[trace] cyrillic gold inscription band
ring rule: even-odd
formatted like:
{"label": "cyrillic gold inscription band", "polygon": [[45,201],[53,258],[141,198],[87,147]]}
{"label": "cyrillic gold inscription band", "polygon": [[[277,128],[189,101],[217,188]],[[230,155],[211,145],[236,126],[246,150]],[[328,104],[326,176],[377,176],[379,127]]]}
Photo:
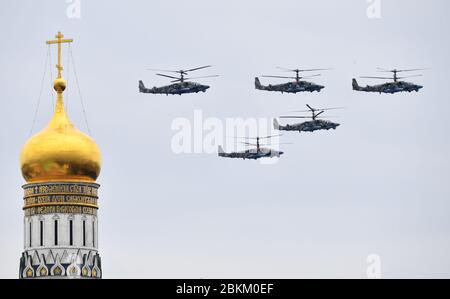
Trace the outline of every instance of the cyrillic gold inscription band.
{"label": "cyrillic gold inscription band", "polygon": [[44,196],[28,197],[24,199],[24,203],[25,207],[33,205],[54,204],[64,204],[71,203],[80,204],[93,205],[97,206],[97,198],[93,197],[84,196],[62,195],[50,195],[48,196]]}
{"label": "cyrillic gold inscription band", "polygon": [[25,211],[25,216],[30,216],[34,215],[58,213],[83,214],[97,215],[97,211],[98,207],[97,203],[98,199],[97,195],[99,185],[87,183],[70,183],[62,182],[60,183],[43,183],[29,184],[24,186],[25,193],[23,210]]}
{"label": "cyrillic gold inscription band", "polygon": [[31,184],[24,186],[24,197],[39,195],[58,194],[80,194],[90,196],[98,196],[98,189],[99,185],[95,184],[65,183],[55,183],[53,184]]}
{"label": "cyrillic gold inscription band", "polygon": [[29,216],[47,214],[63,213],[64,214],[80,214],[97,215],[97,208],[88,207],[84,206],[63,206],[57,205],[59,206],[51,206],[33,207],[25,209],[24,214],[25,212],[25,216]]}

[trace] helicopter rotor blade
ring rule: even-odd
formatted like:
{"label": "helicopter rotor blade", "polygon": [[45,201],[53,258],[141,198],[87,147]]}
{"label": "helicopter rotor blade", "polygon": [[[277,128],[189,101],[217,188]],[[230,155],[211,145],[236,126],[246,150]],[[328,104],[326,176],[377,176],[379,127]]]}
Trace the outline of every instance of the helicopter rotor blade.
{"label": "helicopter rotor blade", "polygon": [[325,112],[326,111],[322,111],[320,112],[314,116],[316,117],[316,118]]}
{"label": "helicopter rotor blade", "polygon": [[401,79],[412,78],[417,77],[421,77],[424,75],[413,75],[409,76],[399,77],[396,79]]}
{"label": "helicopter rotor blade", "polygon": [[[311,110],[298,110],[294,111],[289,111],[286,113],[302,113],[311,112]],[[318,109],[316,110],[320,110],[322,109]],[[315,109],[314,111],[316,111]]]}
{"label": "helicopter rotor blade", "polygon": [[334,108],[330,108],[316,109],[317,110],[322,111],[337,110],[343,109],[346,107],[332,107]]}
{"label": "helicopter rotor blade", "polygon": [[165,72],[180,73],[180,71],[171,70],[155,69],[146,69],[149,71]]}
{"label": "helicopter rotor blade", "polygon": [[[269,139],[277,137],[279,137],[284,136],[280,134],[278,135],[273,135],[269,136],[261,137],[258,138],[260,139]],[[255,138],[255,139],[259,139],[257,138]]]}
{"label": "helicopter rotor blade", "polygon": [[299,70],[297,71],[304,72],[318,71],[322,71],[331,70],[331,68],[326,68],[324,69],[311,69]]}
{"label": "helicopter rotor blade", "polygon": [[397,70],[397,72],[408,72],[419,71],[428,70],[427,68],[423,68],[421,69],[411,69],[401,70]]}
{"label": "helicopter rotor blade", "polygon": [[283,67],[277,66],[276,68],[286,71],[294,71],[295,73],[296,70],[291,69]]}
{"label": "helicopter rotor blade", "polygon": [[[278,118],[285,119],[312,119],[312,116],[281,116]],[[324,116],[318,117],[318,115],[316,115],[316,118],[327,119],[336,118],[340,118],[337,116]]]}
{"label": "helicopter rotor blade", "polygon": [[263,77],[270,78],[274,78],[289,79],[296,79],[296,77],[279,76],[264,75],[260,76]]}
{"label": "helicopter rotor blade", "polygon": [[359,78],[370,79],[379,79],[390,80],[394,78],[390,77],[383,77],[367,76],[362,76]]}
{"label": "helicopter rotor blade", "polygon": [[279,135],[266,136],[260,137],[237,137],[240,138],[251,140],[258,140],[269,139],[277,137],[280,137],[284,135],[281,134]]}
{"label": "helicopter rotor blade", "polygon": [[[315,109],[314,107],[314,111],[323,111],[336,110],[345,109],[345,107],[334,107],[332,108],[327,108]],[[311,112],[311,110],[297,110],[295,111],[288,111],[288,113],[296,113],[307,112]]]}
{"label": "helicopter rotor blade", "polygon": [[313,108],[308,104],[305,105],[313,112],[317,110]]}
{"label": "helicopter rotor blade", "polygon": [[188,72],[194,71],[206,68],[213,67],[210,65],[206,65],[208,66],[204,66],[190,69],[186,70],[175,70],[157,69],[153,69],[149,68],[146,70],[152,71],[165,72],[169,72],[183,74],[185,75]]}
{"label": "helicopter rotor blade", "polygon": [[398,72],[396,73],[403,72],[420,71],[424,70],[428,70],[428,68],[422,68],[412,69],[396,70],[398,69],[390,70],[382,68],[377,67],[378,71],[383,72],[391,72],[393,73]]}
{"label": "helicopter rotor blade", "polygon": [[184,73],[189,72],[190,72],[198,70],[207,68],[212,67],[212,65],[209,65],[205,66],[194,68],[187,70],[183,70]]}
{"label": "helicopter rotor blade", "polygon": [[309,116],[281,116],[278,118],[287,119],[292,119],[297,118],[306,119],[310,119],[313,117]]}
{"label": "helicopter rotor blade", "polygon": [[278,135],[267,136],[261,137],[246,137],[236,136],[238,137],[234,136],[227,136],[227,138],[240,139],[255,140],[268,139],[276,137],[280,137],[284,135],[280,134]]}
{"label": "helicopter rotor blade", "polygon": [[261,146],[268,147],[272,147],[282,145],[291,145],[294,143],[269,143],[271,144],[266,144]]}
{"label": "helicopter rotor blade", "polygon": [[157,73],[156,75],[165,77],[173,79],[180,80],[180,78],[176,77],[163,74],[161,74]]}
{"label": "helicopter rotor blade", "polygon": [[[268,146],[285,145],[291,145],[294,143],[261,143],[260,141],[260,146]],[[259,145],[252,143],[242,142],[240,143],[248,146],[257,146]]]}
{"label": "helicopter rotor blade", "polygon": [[306,79],[316,77],[323,76],[321,74],[317,74],[315,75],[306,76],[302,77],[298,77],[301,79]]}
{"label": "helicopter rotor blade", "polygon": [[314,69],[291,69],[278,66],[277,67],[277,68],[285,71],[296,72],[305,72],[318,71],[322,71],[331,70],[331,68]]}
{"label": "helicopter rotor blade", "polygon": [[377,70],[380,72],[393,72],[397,70],[390,70],[378,67],[377,66]]}
{"label": "helicopter rotor blade", "polygon": [[[262,77],[269,78],[273,78],[290,79],[297,79],[297,77],[289,76],[280,76],[264,75],[260,76]],[[321,76],[321,74],[315,74],[317,75],[305,76],[298,77],[299,80],[303,79],[307,79],[315,77]]]}
{"label": "helicopter rotor blade", "polygon": [[209,75],[207,76],[195,77],[187,78],[183,78],[186,80],[199,79],[206,78],[219,77],[219,75]]}

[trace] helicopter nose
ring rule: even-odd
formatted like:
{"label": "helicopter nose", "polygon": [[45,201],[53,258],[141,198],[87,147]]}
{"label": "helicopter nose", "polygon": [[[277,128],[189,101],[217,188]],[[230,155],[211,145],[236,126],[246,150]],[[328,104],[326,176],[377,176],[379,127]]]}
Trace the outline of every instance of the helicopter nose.
{"label": "helicopter nose", "polygon": [[281,150],[279,153],[280,156],[284,154],[283,150],[282,152]]}

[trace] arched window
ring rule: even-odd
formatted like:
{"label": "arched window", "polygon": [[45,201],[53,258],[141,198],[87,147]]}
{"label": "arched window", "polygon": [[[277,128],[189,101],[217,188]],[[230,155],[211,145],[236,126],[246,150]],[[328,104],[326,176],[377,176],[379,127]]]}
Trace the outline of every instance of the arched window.
{"label": "arched window", "polygon": [[43,237],[44,231],[43,233],[44,227],[44,221],[42,220],[40,220],[40,245],[41,247],[44,246]]}
{"label": "arched window", "polygon": [[54,243],[57,247],[58,243],[58,220],[54,220]]}
{"label": "arched window", "polygon": [[29,226],[29,247],[32,247],[32,222],[30,219]]}
{"label": "arched window", "polygon": [[93,221],[92,224],[92,245],[95,249],[95,221]]}
{"label": "arched window", "polygon": [[83,246],[86,246],[86,220],[83,220]]}
{"label": "arched window", "polygon": [[73,220],[69,220],[69,240],[70,246],[73,246]]}

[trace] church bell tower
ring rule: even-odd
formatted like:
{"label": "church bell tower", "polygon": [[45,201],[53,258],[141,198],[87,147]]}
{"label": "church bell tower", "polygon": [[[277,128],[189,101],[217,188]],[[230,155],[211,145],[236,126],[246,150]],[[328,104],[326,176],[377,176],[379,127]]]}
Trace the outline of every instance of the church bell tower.
{"label": "church bell tower", "polygon": [[62,43],[70,43],[74,40],[64,38],[59,31],[55,40],[47,41],[48,45],[56,44],[58,49],[57,77],[52,84],[57,94],[56,105],[53,116],[46,128],[29,139],[23,147],[20,158],[21,170],[26,183],[23,187],[24,191],[24,251],[20,260],[19,277],[24,279],[55,278],[87,278],[96,279],[102,277],[101,260],[98,251],[98,222],[97,215],[99,186],[96,182],[101,170],[101,153],[94,140],[74,127],[64,108],[63,95],[67,82],[62,78],[61,49]]}

